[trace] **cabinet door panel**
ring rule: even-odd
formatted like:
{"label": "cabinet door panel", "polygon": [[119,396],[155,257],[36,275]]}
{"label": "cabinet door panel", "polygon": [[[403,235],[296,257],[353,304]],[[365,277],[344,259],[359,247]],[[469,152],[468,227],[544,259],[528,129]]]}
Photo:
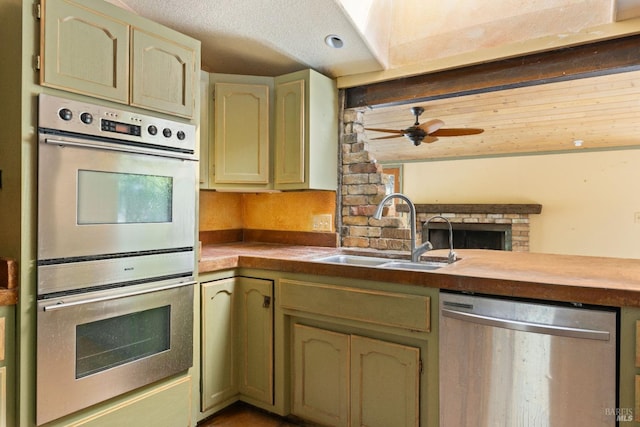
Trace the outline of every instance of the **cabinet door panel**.
{"label": "cabinet door panel", "polygon": [[237,388],[235,371],[234,326],[235,278],[220,281],[202,284],[202,318],[201,322],[202,344],[202,412],[237,394]]}
{"label": "cabinet door panel", "polygon": [[278,84],[276,90],[276,155],[275,184],[300,184],[305,183],[305,80],[297,80],[291,82]]}
{"label": "cabinet door panel", "polygon": [[295,324],[293,330],[293,343],[294,347],[293,358],[293,413],[303,418],[326,425],[337,426],[347,426],[349,414],[349,335],[342,334],[302,325]]}
{"label": "cabinet door panel", "polygon": [[244,278],[238,278],[236,291],[237,297],[238,352],[239,370],[239,390],[241,394],[269,404],[273,404],[273,337],[272,292],[272,282],[267,280]]}
{"label": "cabinet door panel", "polygon": [[43,4],[44,14],[41,23],[41,40],[42,60],[40,77],[42,85],[98,97],[124,103],[128,103],[129,34],[129,26],[121,22],[64,0],[46,0]]}
{"label": "cabinet door panel", "polygon": [[269,86],[263,85],[224,83],[215,83],[214,99],[215,127],[214,131],[215,145],[215,183],[225,183],[267,184],[269,180]]}
{"label": "cabinet door panel", "polygon": [[351,343],[351,390],[352,426],[382,427],[391,426],[417,427],[419,423],[419,349],[378,340],[357,336],[352,336]]}
{"label": "cabinet door panel", "polygon": [[131,104],[137,106],[163,112],[189,117],[193,115],[194,102],[195,68],[196,52],[191,48],[177,44],[138,29],[132,29],[132,75]]}

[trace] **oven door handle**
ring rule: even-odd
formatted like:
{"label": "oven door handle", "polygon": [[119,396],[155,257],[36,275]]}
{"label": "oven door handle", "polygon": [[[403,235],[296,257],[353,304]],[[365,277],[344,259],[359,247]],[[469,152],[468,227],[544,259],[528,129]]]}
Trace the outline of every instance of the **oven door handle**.
{"label": "oven door handle", "polygon": [[156,150],[148,150],[143,148],[139,148],[128,144],[119,147],[112,144],[102,144],[99,142],[89,142],[84,140],[81,142],[77,142],[69,140],[49,138],[45,138],[44,140],[46,144],[64,146],[87,148],[97,149],[122,152],[148,155],[150,154],[159,155],[165,157],[187,160],[193,160],[193,157],[188,154],[183,154],[179,152],[175,152],[159,154]]}
{"label": "oven door handle", "polygon": [[154,292],[167,290],[181,287],[195,285],[197,281],[191,281],[183,283],[171,284],[157,287],[149,288],[128,292],[119,293],[115,295],[107,295],[99,297],[90,298],[69,302],[65,302],[61,301],[51,305],[46,305],[42,307],[43,311],[48,312],[86,304],[106,301],[150,293]]}

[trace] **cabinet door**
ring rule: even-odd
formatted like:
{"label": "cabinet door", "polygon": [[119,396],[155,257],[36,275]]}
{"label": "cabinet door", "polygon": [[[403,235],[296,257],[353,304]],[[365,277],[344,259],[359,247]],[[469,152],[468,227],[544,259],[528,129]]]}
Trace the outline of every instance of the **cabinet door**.
{"label": "cabinet door", "polygon": [[293,403],[292,412],[296,415],[308,420],[331,426],[349,426],[349,336],[343,334],[297,324],[293,325]]}
{"label": "cabinet door", "polygon": [[275,135],[275,161],[274,188],[282,190],[297,190],[301,189],[336,190],[337,184],[338,134],[338,92],[335,81],[312,70],[303,70],[275,78],[276,88]]}
{"label": "cabinet door", "polygon": [[40,79],[42,85],[56,88],[124,103],[128,102],[129,87],[128,82],[129,56],[129,26],[106,15],[96,13],[86,8],[65,0],[44,0],[43,5],[43,18],[41,22],[41,66]]}
{"label": "cabinet door", "polygon": [[275,184],[304,184],[305,178],[305,81],[301,79],[276,85],[276,138],[275,145],[276,149],[275,170]]}
{"label": "cabinet door", "polygon": [[391,426],[417,427],[419,423],[419,349],[378,340],[357,336],[351,336],[351,394],[352,426],[382,427]]}
{"label": "cabinet door", "polygon": [[273,404],[273,328],[272,291],[273,282],[268,280],[246,278],[242,277],[237,279],[236,295],[237,313],[236,319],[238,344],[237,348],[238,372],[238,383],[240,393],[268,404]]}
{"label": "cabinet door", "polygon": [[269,86],[260,84],[215,83],[214,99],[215,177],[215,183],[248,184],[269,184]]}
{"label": "cabinet door", "polygon": [[134,28],[132,32],[131,97],[131,105],[190,118],[193,114],[194,104],[194,86],[197,82],[199,70],[195,69],[196,54],[197,48],[178,44],[150,33]]}
{"label": "cabinet door", "polygon": [[228,279],[219,281],[202,284],[202,315],[201,319],[202,347],[202,393],[201,410],[204,411],[225,400],[237,394],[237,390],[235,370],[234,331],[234,319],[235,279]]}
{"label": "cabinet door", "polygon": [[209,121],[210,105],[210,93],[209,74],[201,70],[200,77],[200,125],[199,130],[200,142],[199,146],[200,150],[199,163],[199,185],[201,189],[208,189],[210,185],[209,174],[210,170],[209,157],[210,152],[209,133],[210,119]]}

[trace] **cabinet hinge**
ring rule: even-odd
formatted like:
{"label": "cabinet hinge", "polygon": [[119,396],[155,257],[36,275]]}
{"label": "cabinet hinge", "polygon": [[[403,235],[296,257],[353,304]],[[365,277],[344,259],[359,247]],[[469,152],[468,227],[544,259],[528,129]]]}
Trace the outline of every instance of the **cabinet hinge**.
{"label": "cabinet hinge", "polygon": [[263,308],[269,308],[271,304],[271,297],[269,296],[264,296],[263,299]]}
{"label": "cabinet hinge", "polygon": [[39,2],[34,5],[34,14],[36,18],[37,19],[41,19],[41,2],[40,4]]}
{"label": "cabinet hinge", "polygon": [[421,359],[419,359],[418,370],[419,370],[419,374],[422,374],[423,372],[423,360]]}
{"label": "cabinet hinge", "polygon": [[39,55],[35,55],[34,60],[34,66],[36,70],[40,70],[41,68],[41,56]]}

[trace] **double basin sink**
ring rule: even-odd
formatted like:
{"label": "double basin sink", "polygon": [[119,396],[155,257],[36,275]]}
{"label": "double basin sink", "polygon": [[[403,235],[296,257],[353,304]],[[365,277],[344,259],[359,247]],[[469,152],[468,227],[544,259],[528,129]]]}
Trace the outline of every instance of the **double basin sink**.
{"label": "double basin sink", "polygon": [[347,265],[361,266],[378,268],[423,271],[432,271],[450,265],[446,262],[430,261],[423,261],[415,262],[404,260],[390,259],[378,257],[340,254],[314,259],[314,261],[319,262]]}

